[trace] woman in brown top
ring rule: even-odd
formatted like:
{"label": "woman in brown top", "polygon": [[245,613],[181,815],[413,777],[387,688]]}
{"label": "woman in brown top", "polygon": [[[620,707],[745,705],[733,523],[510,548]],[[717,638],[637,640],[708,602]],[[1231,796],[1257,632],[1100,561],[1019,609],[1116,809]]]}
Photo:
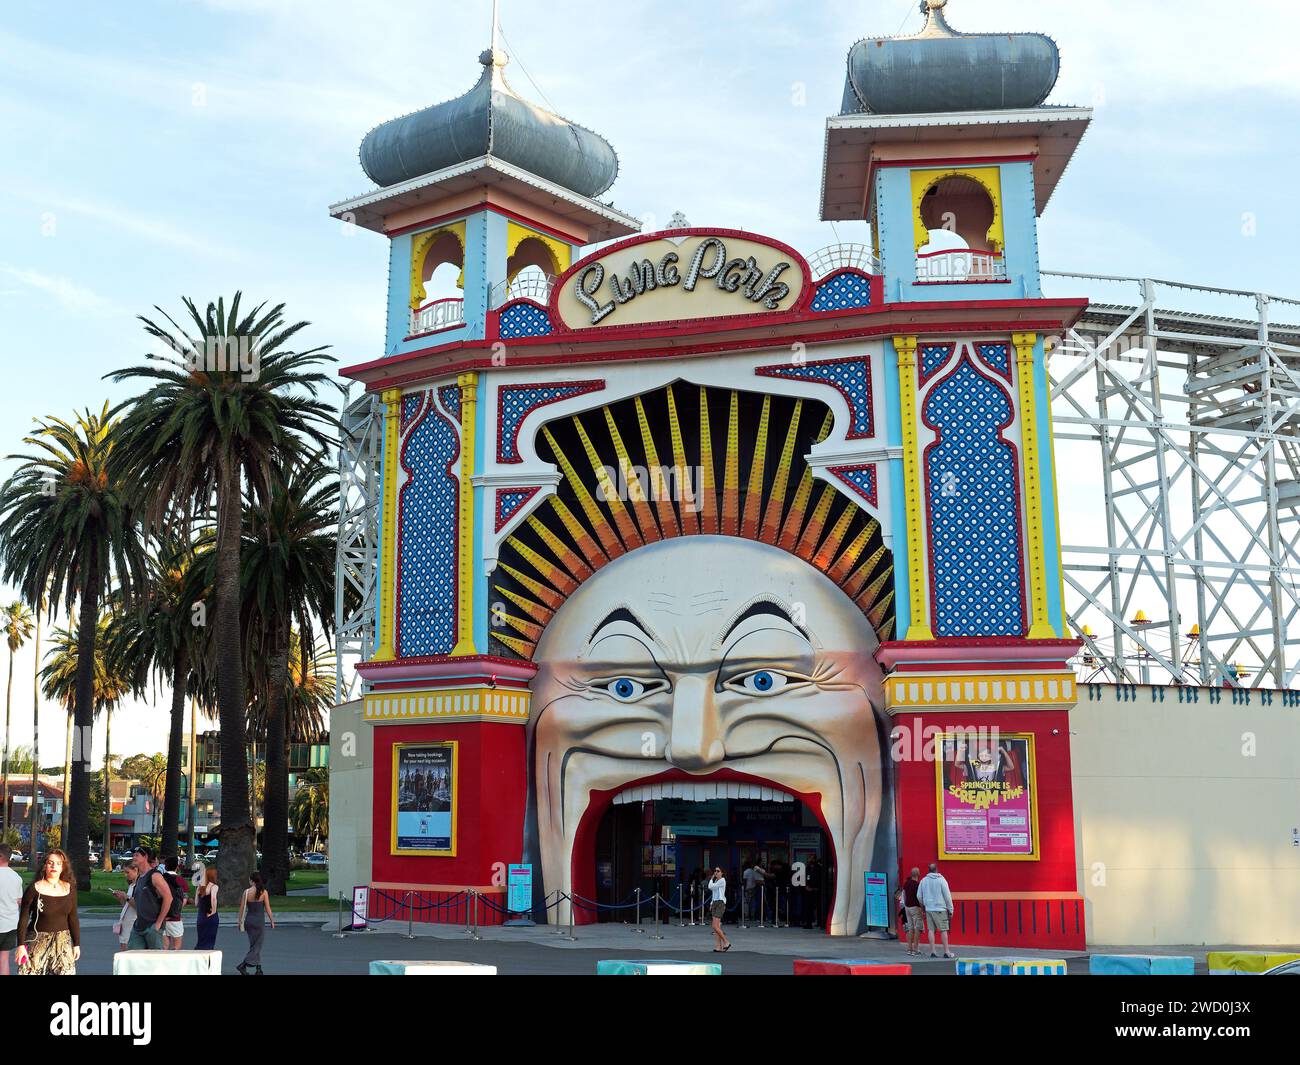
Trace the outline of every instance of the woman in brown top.
{"label": "woman in brown top", "polygon": [[16,955],[20,975],[74,975],[76,962],[80,955],[80,933],[75,885],[66,853],[56,849],[47,854],[43,867],[43,876],[32,884],[23,896],[19,924],[20,943]]}

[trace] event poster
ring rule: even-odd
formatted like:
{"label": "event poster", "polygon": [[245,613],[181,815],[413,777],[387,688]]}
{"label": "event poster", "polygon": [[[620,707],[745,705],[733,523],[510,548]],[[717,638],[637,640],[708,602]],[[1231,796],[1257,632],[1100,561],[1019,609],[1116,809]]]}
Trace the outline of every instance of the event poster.
{"label": "event poster", "polygon": [[1033,739],[1030,734],[973,733],[942,736],[942,757],[937,761],[940,790],[940,854],[947,858],[1033,859],[1038,857]]}
{"label": "event poster", "polygon": [[398,853],[449,856],[455,855],[456,742],[394,746],[394,807],[393,852]]}

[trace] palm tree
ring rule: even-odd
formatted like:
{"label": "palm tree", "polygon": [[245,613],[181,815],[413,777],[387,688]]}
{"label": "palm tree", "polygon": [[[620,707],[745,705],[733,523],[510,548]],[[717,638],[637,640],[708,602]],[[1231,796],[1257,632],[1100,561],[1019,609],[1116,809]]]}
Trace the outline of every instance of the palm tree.
{"label": "palm tree", "polygon": [[144,560],[135,513],[122,486],[128,482],[111,470],[118,424],[105,405],[99,415],[87,410],[71,422],[53,418],[37,421],[37,428],[23,440],[40,453],[14,456],[22,462],[0,491],[0,575],[17,586],[26,603],[39,603],[48,590],[50,604],[60,603],[70,619],[77,603],[78,663],[73,710],[78,735],[83,740],[72,768],[69,822],[64,842],[82,889],[89,890],[88,845],[90,730],[94,716],[94,670],[101,603],[114,581],[127,592],[141,581]]}
{"label": "palm tree", "polygon": [[194,546],[182,539],[166,534],[158,538],[156,550],[149,555],[147,582],[132,608],[125,605],[117,612],[109,633],[109,657],[113,667],[127,679],[136,695],[144,695],[152,680],[167,683],[171,689],[169,741],[165,762],[165,787],[161,789],[162,823],[161,854],[179,854],[182,750],[186,695],[195,693],[201,656],[201,627],[196,624],[195,606],[201,607],[202,592],[187,578],[194,556]]}
{"label": "palm tree", "polygon": [[[15,601],[0,608],[0,629],[4,632],[9,652],[3,764],[3,820],[0,824],[0,836],[9,829],[8,813],[10,804],[9,778],[10,774],[10,713],[11,709],[14,659],[17,652],[33,634],[32,612],[22,601]],[[33,795],[36,795],[36,779],[33,775]],[[34,852],[36,841],[34,836],[30,847]]]}
{"label": "palm tree", "polygon": [[[111,828],[111,717],[113,709],[130,693],[130,687],[126,679],[110,667],[105,651],[111,619],[107,616],[96,621],[98,634],[93,641],[95,652],[90,664],[93,705],[90,725],[102,714],[106,715],[105,752],[103,772],[105,807],[103,866],[111,870],[110,838]],[[65,767],[65,782],[70,772],[74,786],[85,755],[72,759],[71,723],[73,719],[72,706],[80,707],[81,659],[82,641],[76,625],[54,630],[45,668],[41,671],[42,689],[46,697],[61,703],[69,712],[68,763]],[[75,809],[68,813],[69,831],[75,831]],[[89,777],[85,776],[88,802],[89,798]],[[83,750],[90,745],[83,738]]]}
{"label": "palm tree", "polygon": [[329,825],[329,780],[328,769],[314,768],[304,773],[295,792],[291,810],[295,833],[308,839],[309,849],[315,849],[322,837],[328,837]]}
{"label": "palm tree", "polygon": [[[153,808],[154,812],[153,821],[154,834],[157,834],[159,805],[165,800],[165,794],[168,780],[170,763],[166,755],[156,754],[149,758],[149,766],[141,778],[142,783],[154,801]],[[173,840],[173,849],[167,849],[165,837],[161,845],[160,852],[165,855],[178,854]]]}
{"label": "palm tree", "polygon": [[[252,722],[264,736],[267,780],[263,835],[263,869],[270,891],[282,895],[288,882],[289,750],[291,718],[303,703],[303,689],[291,682],[290,661],[294,653],[295,631],[299,645],[314,650],[316,628],[327,634],[333,628],[334,572],[337,538],[338,486],[329,469],[316,459],[283,473],[265,507],[250,499],[245,518],[243,597],[249,661],[266,661],[266,674],[251,677]],[[301,735],[310,729],[308,720],[295,722]],[[308,673],[299,652],[299,674]]]}
{"label": "palm tree", "polygon": [[295,353],[285,347],[308,323],[286,324],[282,303],[268,310],[263,303],[241,317],[238,292],[227,309],[224,298],[201,311],[191,299],[184,302],[188,315],[184,326],[156,307],[165,324],[141,317],[146,332],[167,349],[144,364],[112,373],[113,381],[138,380],[150,383],[145,393],[123,404],[123,443],[115,455],[115,470],[135,485],[150,527],[181,529],[187,539],[192,521],[215,518],[214,652],[222,766],[219,866],[222,905],[233,905],[255,863],[255,830],[250,814],[246,760],[244,664],[240,625],[240,552],[244,486],[262,503],[269,500],[276,469],[302,462],[313,447],[327,451],[333,442],[325,434],[339,425],[331,407],[316,396],[325,385],[338,385],[316,367],[330,360],[323,347]]}

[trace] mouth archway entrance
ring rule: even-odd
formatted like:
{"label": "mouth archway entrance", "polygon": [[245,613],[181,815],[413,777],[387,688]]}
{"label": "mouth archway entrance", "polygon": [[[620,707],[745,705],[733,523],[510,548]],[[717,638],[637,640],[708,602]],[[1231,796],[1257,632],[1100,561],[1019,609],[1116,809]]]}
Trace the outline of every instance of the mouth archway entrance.
{"label": "mouth archway entrance", "polygon": [[[708,797],[688,783],[632,786],[615,795],[600,817],[593,835],[594,900],[600,905],[597,921],[618,923],[634,921],[636,889],[641,888],[643,923],[654,921],[653,897],[657,893],[674,907],[697,907],[709,895],[703,884],[718,865],[726,876],[727,915],[723,923],[739,923],[743,893],[748,923],[758,924],[758,906],[765,907],[764,923],[772,923],[779,895],[781,923],[825,931],[834,902],[836,859],[833,844],[816,811],[798,797],[775,788],[746,784],[731,787],[727,798]],[[661,921],[677,920],[676,911],[660,904]],[[743,875],[756,861],[766,877]]]}

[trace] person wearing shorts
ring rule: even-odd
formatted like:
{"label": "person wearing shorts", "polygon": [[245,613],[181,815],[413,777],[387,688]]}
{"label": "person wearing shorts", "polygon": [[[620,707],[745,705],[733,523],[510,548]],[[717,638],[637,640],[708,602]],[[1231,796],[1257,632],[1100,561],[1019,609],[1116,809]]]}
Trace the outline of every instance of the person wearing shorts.
{"label": "person wearing shorts", "polygon": [[920,874],[919,868],[913,867],[907,880],[903,884],[902,889],[908,948],[907,953],[911,956],[919,956],[919,943],[925,924],[924,911],[919,898]]}
{"label": "person wearing shorts", "polygon": [[12,849],[8,844],[0,844],[0,975],[10,975],[10,955],[19,946],[18,931],[19,916],[24,888],[22,880],[17,872],[8,867]]}
{"label": "person wearing shorts", "polygon": [[710,910],[712,929],[715,939],[715,952],[725,952],[731,948],[731,944],[722,930],[722,921],[726,908],[726,881],[720,867],[715,867],[711,878],[706,886],[710,892]]}
{"label": "person wearing shorts", "polygon": [[951,894],[947,881],[938,871],[938,863],[932,862],[926,877],[921,880],[918,890],[918,898],[925,911],[930,947],[930,958],[936,958],[934,932],[940,931],[945,958],[951,959],[956,957],[949,951],[948,934],[953,906]]}

